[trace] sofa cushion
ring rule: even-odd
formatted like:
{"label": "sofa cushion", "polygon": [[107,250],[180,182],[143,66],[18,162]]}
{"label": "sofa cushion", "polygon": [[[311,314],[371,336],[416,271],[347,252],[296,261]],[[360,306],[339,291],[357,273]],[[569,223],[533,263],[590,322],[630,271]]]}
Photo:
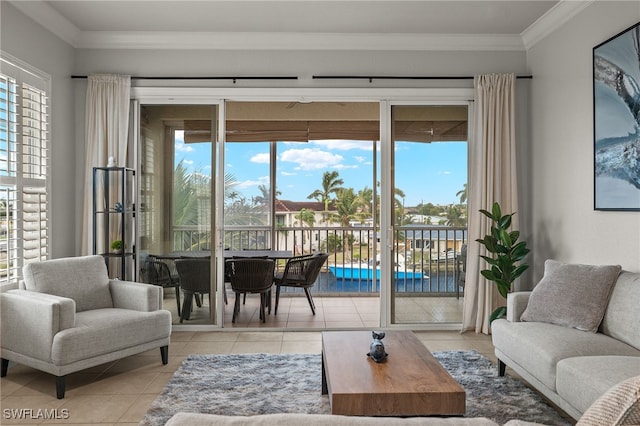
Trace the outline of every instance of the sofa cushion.
{"label": "sofa cushion", "polygon": [[497,426],[497,423],[485,418],[457,418],[418,417],[406,418],[376,417],[342,416],[338,415],[288,413],[268,414],[249,416],[229,416],[210,414],[179,412],[172,416],[165,426],[175,426],[179,425],[192,426],[289,426],[312,425],[316,426],[327,425],[346,425],[353,426],[360,425],[364,426],[375,425],[416,425],[439,426],[462,426],[466,425],[485,426]]}
{"label": "sofa cushion", "polygon": [[614,386],[598,399],[583,415],[575,426],[599,426],[603,425],[614,426],[628,426],[640,424],[640,375],[628,379]]}
{"label": "sofa cushion", "polygon": [[111,308],[85,311],[77,314],[76,319],[76,327],[64,330],[58,333],[54,337],[52,348],[52,360],[55,365],[66,365],[74,362],[151,342],[160,339],[168,337],[171,331],[171,312],[164,310],[160,310],[149,312],[134,311],[126,309]]}
{"label": "sofa cushion", "polygon": [[513,323],[503,319],[492,322],[492,337],[495,348],[516,362],[524,369],[550,389],[556,390],[556,364],[562,359],[581,356],[619,355],[626,356],[640,356],[640,351],[626,344],[601,333],[586,333],[576,329],[542,322],[519,322]]}
{"label": "sofa cushion", "polygon": [[80,312],[93,309],[112,308],[113,304],[109,287],[109,281],[107,269],[104,260],[101,256],[84,256],[82,257],[66,258],[27,263],[23,268],[24,283],[27,290],[69,298],[74,300],[76,304],[76,311]]}
{"label": "sofa cushion", "polygon": [[635,347],[640,350],[640,314],[640,278],[640,273],[632,273],[627,271],[623,271],[618,278],[613,288],[609,302],[600,329],[604,333]]}
{"label": "sofa cushion", "polygon": [[598,266],[594,265],[565,264],[553,260],[546,260],[544,276],[532,291],[527,307],[521,317],[522,321],[551,323],[575,328],[584,331],[596,332],[603,318],[613,285],[621,270],[621,266],[617,265]]}
{"label": "sofa cushion", "polygon": [[557,365],[557,393],[579,411],[584,413],[597,399],[613,386],[629,378],[640,374],[640,351],[636,357],[626,356],[590,356],[570,358],[559,361]]}

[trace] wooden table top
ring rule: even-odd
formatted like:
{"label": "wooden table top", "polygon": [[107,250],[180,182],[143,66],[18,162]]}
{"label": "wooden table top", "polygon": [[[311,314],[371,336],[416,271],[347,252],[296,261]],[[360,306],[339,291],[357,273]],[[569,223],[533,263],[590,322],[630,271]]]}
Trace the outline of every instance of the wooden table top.
{"label": "wooden table top", "polygon": [[376,363],[367,356],[372,338],[371,331],[335,331],[322,333],[323,367],[333,414],[379,416],[465,415],[465,391],[449,374],[411,331],[388,331],[382,341],[388,354],[387,360],[382,363]]}
{"label": "wooden table top", "polygon": [[[291,251],[283,250],[226,250],[222,251],[224,258],[243,257],[266,257],[272,259],[287,259],[292,257],[293,255]],[[169,253],[159,254],[154,254],[153,256],[158,259],[166,259],[173,260],[181,258],[204,258],[211,257],[211,251],[174,251]]]}

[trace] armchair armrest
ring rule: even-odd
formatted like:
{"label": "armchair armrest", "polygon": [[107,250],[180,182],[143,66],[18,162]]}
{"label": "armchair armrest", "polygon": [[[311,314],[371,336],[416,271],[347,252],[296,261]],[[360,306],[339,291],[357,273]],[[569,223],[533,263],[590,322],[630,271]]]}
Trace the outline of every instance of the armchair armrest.
{"label": "armchair armrest", "polygon": [[519,322],[521,316],[525,309],[526,309],[531,291],[525,291],[523,292],[515,292],[507,294],[507,315],[506,319],[511,322]]}
{"label": "armchair armrest", "polygon": [[53,339],[58,332],[75,326],[75,301],[71,299],[48,294],[24,290],[12,290],[0,294],[1,332],[1,349],[31,356],[46,361],[51,361],[51,351]]}
{"label": "armchair armrest", "polygon": [[149,312],[162,309],[162,297],[163,299],[162,287],[153,285],[127,281],[113,280],[109,280],[109,286],[112,297],[114,308],[128,309],[133,310]]}

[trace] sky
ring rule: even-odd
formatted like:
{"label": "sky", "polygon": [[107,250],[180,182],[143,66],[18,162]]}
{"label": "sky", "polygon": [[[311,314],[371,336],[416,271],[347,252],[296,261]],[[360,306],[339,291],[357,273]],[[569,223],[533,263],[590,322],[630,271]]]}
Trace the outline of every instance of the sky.
{"label": "sky", "polygon": [[[277,198],[294,201],[309,201],[308,195],[321,188],[323,172],[336,170],[344,181],[343,187],[352,187],[357,192],[366,186],[373,188],[373,142],[334,140],[322,141],[278,143],[277,162],[277,188],[281,193]],[[446,205],[460,202],[456,193],[462,189],[467,180],[467,144],[463,142],[438,142],[430,143],[396,142],[395,156],[396,160],[395,174],[396,186],[405,193],[405,207],[414,206],[423,203]],[[269,142],[252,143],[228,143],[225,158],[226,173],[231,174],[238,183],[234,189],[248,199],[261,194],[258,188],[260,184],[269,186]],[[182,160],[189,170],[211,174],[211,149],[209,143],[196,143],[184,144],[181,135],[176,135],[176,165]]]}

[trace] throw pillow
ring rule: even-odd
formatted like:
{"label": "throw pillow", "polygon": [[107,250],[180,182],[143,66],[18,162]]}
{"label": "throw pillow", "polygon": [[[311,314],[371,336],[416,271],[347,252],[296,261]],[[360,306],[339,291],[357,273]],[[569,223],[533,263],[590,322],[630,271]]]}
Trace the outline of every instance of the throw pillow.
{"label": "throw pillow", "polygon": [[596,332],[603,318],[613,286],[621,270],[621,265],[606,265],[600,266],[592,265],[566,264],[552,260],[546,260],[544,276],[531,293],[528,304],[521,317],[522,321],[551,323],[574,328],[585,331]]}
{"label": "throw pillow", "polygon": [[614,386],[599,398],[586,410],[575,426],[600,426],[604,425],[613,426],[628,426],[640,424],[640,375],[626,380]]}

